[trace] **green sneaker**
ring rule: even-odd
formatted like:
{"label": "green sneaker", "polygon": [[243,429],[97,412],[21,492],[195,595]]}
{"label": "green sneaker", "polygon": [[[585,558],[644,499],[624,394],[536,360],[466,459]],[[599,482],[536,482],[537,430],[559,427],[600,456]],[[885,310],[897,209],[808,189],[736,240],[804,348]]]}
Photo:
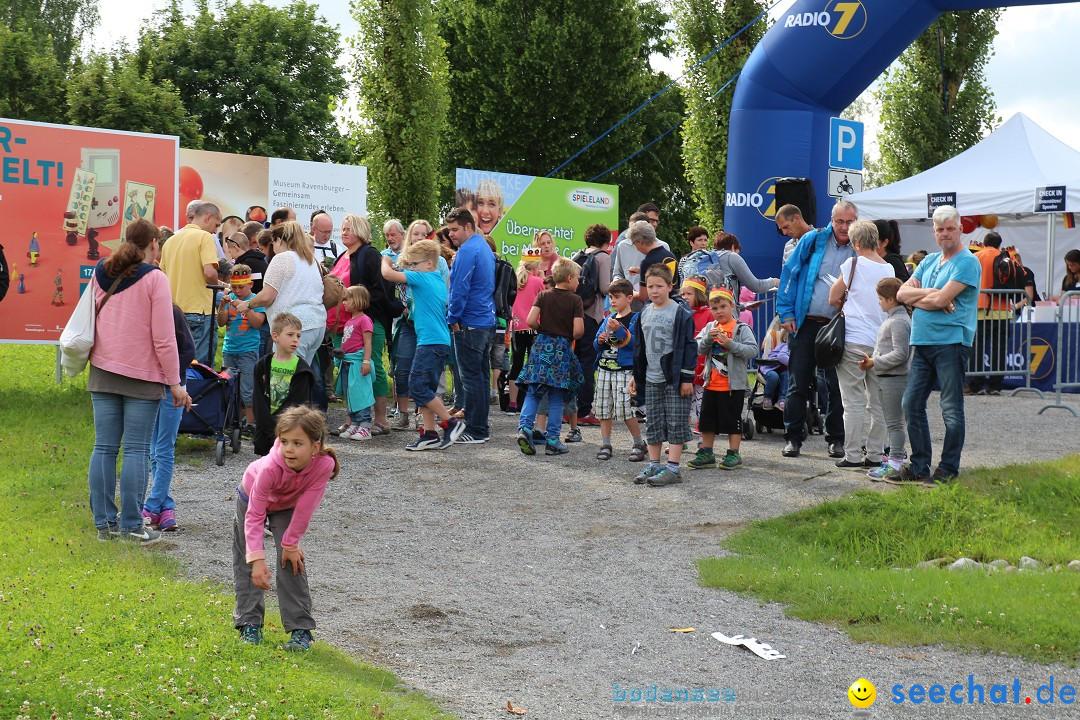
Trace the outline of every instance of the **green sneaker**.
{"label": "green sneaker", "polygon": [[729,449],[720,464],[721,469],[732,470],[742,464],[741,454],[737,451]]}
{"label": "green sneaker", "polygon": [[669,467],[665,466],[660,472],[649,478],[647,482],[650,487],[661,487],[669,485],[682,483],[682,477],[680,472]]}
{"label": "green sneaker", "polygon": [[664,465],[653,465],[650,463],[644,470],[635,477],[634,482],[636,484],[645,484],[649,479],[662,472]]}
{"label": "green sneaker", "polygon": [[717,464],[715,455],[712,450],[704,449],[699,449],[694,457],[688,461],[687,466],[695,470],[711,468],[715,468]]}
{"label": "green sneaker", "polygon": [[308,630],[302,629],[292,631],[290,640],[281,648],[284,650],[298,652],[305,652],[309,650],[312,643],[314,643],[312,633]]}
{"label": "green sneaker", "polygon": [[263,636],[261,628],[253,625],[245,625],[239,628],[241,641],[251,644],[257,644],[261,643]]}

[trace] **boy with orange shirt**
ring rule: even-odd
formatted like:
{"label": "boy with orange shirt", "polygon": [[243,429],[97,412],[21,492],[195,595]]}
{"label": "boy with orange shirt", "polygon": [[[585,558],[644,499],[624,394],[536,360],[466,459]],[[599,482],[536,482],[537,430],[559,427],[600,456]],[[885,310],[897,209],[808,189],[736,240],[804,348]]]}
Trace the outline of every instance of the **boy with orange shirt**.
{"label": "boy with orange shirt", "polygon": [[699,352],[705,356],[703,379],[705,389],[699,419],[701,443],[697,453],[687,464],[692,470],[717,467],[713,446],[717,434],[728,434],[729,448],[719,465],[722,469],[732,470],[743,463],[739,450],[742,433],[741,421],[746,392],[749,388],[747,362],[756,356],[758,351],[756,339],[750,327],[735,316],[735,303],[732,295],[727,289],[717,288],[709,294],[709,304],[714,320],[707,324],[697,336]]}

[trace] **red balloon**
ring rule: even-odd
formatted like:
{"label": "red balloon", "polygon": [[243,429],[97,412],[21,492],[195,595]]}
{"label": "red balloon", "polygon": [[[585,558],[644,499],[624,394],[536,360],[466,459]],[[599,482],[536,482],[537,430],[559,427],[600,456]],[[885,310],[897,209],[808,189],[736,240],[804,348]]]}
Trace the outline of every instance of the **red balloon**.
{"label": "red balloon", "polygon": [[962,216],[961,219],[962,233],[967,234],[973,232],[979,225],[979,216]]}
{"label": "red balloon", "polygon": [[186,211],[187,206],[191,201],[201,199],[204,188],[203,181],[200,174],[193,168],[189,166],[181,166],[179,170],[179,183],[178,192],[180,200],[180,211]]}

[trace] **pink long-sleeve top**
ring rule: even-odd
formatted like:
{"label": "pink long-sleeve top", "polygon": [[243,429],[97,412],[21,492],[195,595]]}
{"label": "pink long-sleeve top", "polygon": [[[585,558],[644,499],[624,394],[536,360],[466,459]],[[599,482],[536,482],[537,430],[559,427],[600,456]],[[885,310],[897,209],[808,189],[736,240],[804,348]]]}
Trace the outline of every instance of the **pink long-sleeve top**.
{"label": "pink long-sleeve top", "polygon": [[530,330],[526,321],[536,297],[544,288],[543,278],[530,275],[524,287],[518,289],[512,311],[514,320],[511,329],[515,331],[524,330]]}
{"label": "pink long-sleeve top", "polygon": [[[96,318],[94,344],[89,360],[90,364],[100,369],[135,379],[171,385],[180,384],[180,372],[173,316],[173,306],[168,278],[162,271],[156,269],[145,274],[132,285],[110,297]],[[91,282],[96,303],[100,303],[106,294],[96,280]]]}
{"label": "pink long-sleeve top", "polygon": [[245,516],[246,562],[265,558],[263,541],[264,535],[263,527],[267,513],[293,508],[294,512],[282,540],[283,548],[297,547],[325,493],[326,486],[334,470],[335,459],[326,454],[316,454],[306,468],[298,472],[289,468],[282,457],[279,443],[276,439],[269,454],[251,463],[244,474],[241,487],[248,498],[248,508]]}

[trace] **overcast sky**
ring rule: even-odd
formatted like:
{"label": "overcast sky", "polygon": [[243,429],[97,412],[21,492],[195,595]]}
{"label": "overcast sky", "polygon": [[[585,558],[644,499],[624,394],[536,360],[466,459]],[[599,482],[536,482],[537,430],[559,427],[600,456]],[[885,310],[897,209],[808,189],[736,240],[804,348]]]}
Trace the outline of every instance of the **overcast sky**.
{"label": "overcast sky", "polygon": [[[1003,13],[995,46],[995,54],[987,65],[987,81],[997,100],[999,116],[1006,120],[1017,112],[1023,112],[1048,131],[1080,151],[1080,95],[1074,82],[1076,63],[1075,32],[1080,26],[1080,1],[1063,4],[1008,8]],[[94,47],[105,48],[122,39],[133,45],[141,26],[156,8],[167,5],[167,0],[135,4],[127,0],[99,0],[101,24],[93,43]],[[328,22],[338,26],[343,35],[355,33],[358,25],[349,16],[347,3],[336,0],[315,3]],[[773,16],[782,15],[795,0],[780,3]],[[285,7],[287,0],[266,0],[269,5]]]}

